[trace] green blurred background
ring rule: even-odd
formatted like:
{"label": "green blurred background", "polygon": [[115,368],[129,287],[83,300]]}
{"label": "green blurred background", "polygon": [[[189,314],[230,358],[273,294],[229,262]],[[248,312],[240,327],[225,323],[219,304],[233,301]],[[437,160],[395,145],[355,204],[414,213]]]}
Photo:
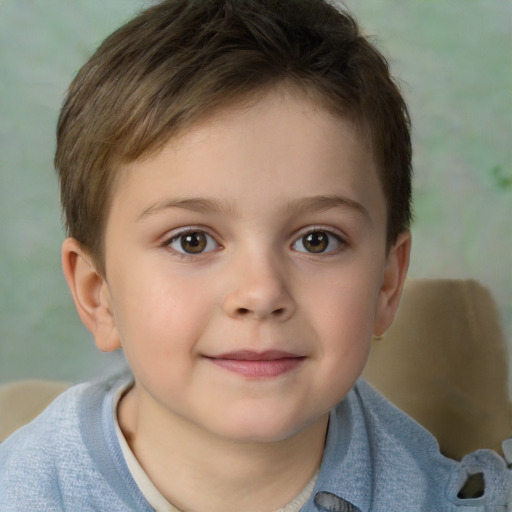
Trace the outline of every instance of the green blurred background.
{"label": "green blurred background", "polygon": [[[512,331],[512,97],[512,3],[508,0],[349,0],[345,3],[359,19],[364,32],[372,35],[388,59],[408,101],[414,125],[415,159],[415,204],[414,245],[410,275],[414,277],[474,277],[489,287],[497,300],[509,345]],[[49,377],[76,381],[93,376],[120,363],[121,354],[100,354],[77,316],[60,270],[60,244],[63,238],[56,180],[52,165],[56,119],[66,88],[76,72],[104,37],[148,2],[131,0],[0,0],[0,383],[11,379]]]}

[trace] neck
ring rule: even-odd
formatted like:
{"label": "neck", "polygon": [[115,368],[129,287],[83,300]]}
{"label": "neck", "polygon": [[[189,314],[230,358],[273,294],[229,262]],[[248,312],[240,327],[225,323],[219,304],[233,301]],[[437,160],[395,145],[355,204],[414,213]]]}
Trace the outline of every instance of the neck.
{"label": "neck", "polygon": [[241,510],[249,512],[257,510],[273,511],[283,507],[299,494],[314,475],[320,464],[323,453],[328,419],[326,415],[310,426],[282,441],[266,443],[232,441],[208,432],[178,416],[158,414],[158,409],[144,408],[144,414],[137,398],[137,392],[134,388],[121,400],[118,411],[119,423],[129,445],[145,472],[166,499],[179,509],[189,511],[233,512]]}

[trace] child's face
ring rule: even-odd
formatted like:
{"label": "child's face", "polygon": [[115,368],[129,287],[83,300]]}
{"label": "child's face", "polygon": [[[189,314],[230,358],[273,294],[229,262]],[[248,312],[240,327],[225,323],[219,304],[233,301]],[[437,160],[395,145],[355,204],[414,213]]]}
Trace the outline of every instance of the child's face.
{"label": "child's face", "polygon": [[368,355],[372,333],[385,331],[392,318],[408,258],[408,237],[386,254],[386,205],[370,151],[360,143],[350,123],[331,116],[297,95],[274,92],[250,108],[225,109],[195,126],[178,139],[173,139],[161,153],[127,166],[115,193],[106,233],[106,277],[101,294],[113,314],[109,343],[101,332],[95,333],[99,348],[113,349],[112,336],[119,339],[136,379],[137,400],[170,419],[179,417],[210,433],[237,440],[274,441],[284,439],[327,418],[328,410],[344,397],[360,375]]}

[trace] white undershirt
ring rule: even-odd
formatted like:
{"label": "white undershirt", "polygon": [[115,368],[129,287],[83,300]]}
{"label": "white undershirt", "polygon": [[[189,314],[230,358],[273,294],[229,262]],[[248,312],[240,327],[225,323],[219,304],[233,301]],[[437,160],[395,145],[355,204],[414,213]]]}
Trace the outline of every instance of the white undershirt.
{"label": "white undershirt", "polygon": [[[142,468],[136,458],[129,446],[120,428],[117,416],[117,408],[120,398],[124,395],[131,385],[121,388],[116,394],[113,401],[113,415],[115,430],[125,461],[130,472],[141,493],[155,512],[182,512],[168,502],[152,482]],[[302,491],[290,502],[284,507],[275,512],[299,512],[301,508],[309,498],[314,488],[318,475],[318,470]]]}

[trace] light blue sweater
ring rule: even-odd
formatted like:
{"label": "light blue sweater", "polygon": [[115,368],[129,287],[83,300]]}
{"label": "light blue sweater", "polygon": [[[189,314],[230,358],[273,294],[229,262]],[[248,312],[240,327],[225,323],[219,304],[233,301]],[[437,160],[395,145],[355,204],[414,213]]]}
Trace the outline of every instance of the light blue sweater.
{"label": "light blue sweater", "polygon": [[[442,456],[434,439],[429,433],[386,401],[363,381],[359,381],[354,389],[331,413],[326,447],[318,479],[312,495],[302,510],[308,512],[502,512],[512,509],[512,474],[503,459],[493,452],[485,450],[478,451],[457,462]],[[127,470],[114,429],[112,403],[115,391],[125,384],[127,376],[97,383],[79,385],[65,392],[38,418],[14,434],[0,446],[0,512],[83,512],[102,511],[109,512],[152,511]],[[465,500],[456,498],[468,475],[482,472],[486,486],[484,495],[478,499]]]}

